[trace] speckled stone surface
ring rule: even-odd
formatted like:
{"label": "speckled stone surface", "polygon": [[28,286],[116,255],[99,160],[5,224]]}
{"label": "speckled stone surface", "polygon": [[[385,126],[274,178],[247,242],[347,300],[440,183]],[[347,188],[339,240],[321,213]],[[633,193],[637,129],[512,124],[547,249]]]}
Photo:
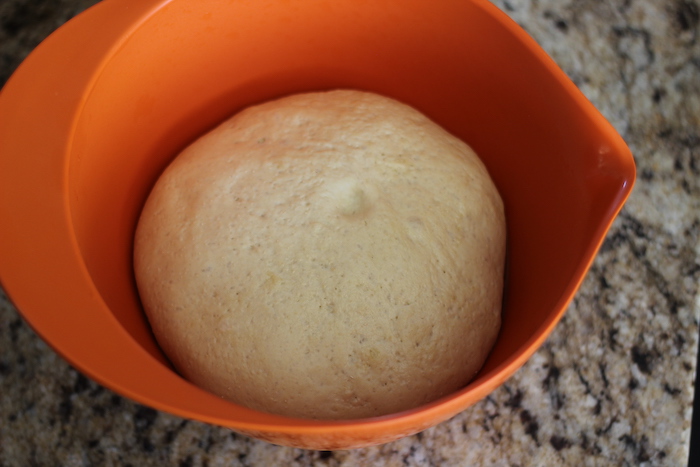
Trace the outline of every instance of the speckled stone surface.
{"label": "speckled stone surface", "polygon": [[[495,0],[495,4],[523,26],[545,49],[620,132],[630,146],[638,163],[638,181],[632,196],[615,223],[569,311],[540,350],[519,372],[483,401],[435,428],[390,444],[356,451],[314,452],[276,446],[237,435],[227,430],[178,418],[126,400],[77,373],[30,330],[3,294],[0,300],[0,466],[163,466],[312,465],[327,466],[588,465],[592,466],[687,465],[700,306],[698,291],[700,268],[700,5],[694,0]],[[4,82],[20,61],[42,38],[94,0],[1,0],[0,5],[0,84]]]}

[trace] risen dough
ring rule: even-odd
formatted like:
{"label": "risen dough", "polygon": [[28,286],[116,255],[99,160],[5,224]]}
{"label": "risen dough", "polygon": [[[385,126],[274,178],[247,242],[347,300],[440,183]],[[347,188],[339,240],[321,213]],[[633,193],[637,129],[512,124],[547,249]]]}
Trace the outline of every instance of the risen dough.
{"label": "risen dough", "polygon": [[506,232],[502,201],[485,168],[473,150],[411,107],[378,95],[356,91],[335,91],[292,96],[245,109],[185,149],[162,174],[146,202],[135,236],[135,272],[141,298],[157,340],[178,370],[192,382],[218,395],[254,409],[296,417],[338,419],[377,416],[416,407],[461,388],[479,371],[497,336],[500,324]]}

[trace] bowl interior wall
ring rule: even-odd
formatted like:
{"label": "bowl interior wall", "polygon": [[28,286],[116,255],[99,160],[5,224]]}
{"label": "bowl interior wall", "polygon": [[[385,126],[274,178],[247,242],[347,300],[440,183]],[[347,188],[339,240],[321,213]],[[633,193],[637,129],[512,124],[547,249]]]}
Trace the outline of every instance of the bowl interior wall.
{"label": "bowl interior wall", "polygon": [[426,2],[410,1],[392,6],[384,2],[320,1],[303,2],[220,2],[212,13],[211,2],[171,2],[138,28],[107,61],[86,98],[76,126],[68,163],[70,207],[74,230],[84,262],[98,290],[119,322],[146,350],[167,364],[152,336],[140,305],[132,271],[132,236],[143,203],[160,172],[185,145],[223,119],[247,105],[296,92],[338,88],[356,88],[381,93],[413,105],[471,145],[485,161],[506,203],[509,243],[509,276],[502,334],[482,374],[500,365],[530,339],[535,331],[550,320],[568,285],[586,260],[585,252],[619,185],[619,174],[598,171],[604,138],[532,52],[480,8],[465,2],[436,2],[430,10],[419,6]]}

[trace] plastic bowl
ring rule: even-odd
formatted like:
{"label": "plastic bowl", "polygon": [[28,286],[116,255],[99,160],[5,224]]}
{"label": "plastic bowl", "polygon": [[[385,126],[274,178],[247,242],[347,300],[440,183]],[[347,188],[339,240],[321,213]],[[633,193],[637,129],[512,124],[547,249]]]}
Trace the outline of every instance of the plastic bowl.
{"label": "plastic bowl", "polygon": [[[457,414],[492,391],[516,371],[542,343],[563,314],[588,269],[610,225],[632,189],[635,173],[633,158],[622,139],[530,37],[496,7],[484,0],[414,0],[363,2],[352,0],[264,1],[106,0],[68,22],[38,47],[9,80],[0,97],[0,279],[10,298],[37,333],[71,364],[105,386],[136,401],[173,414],[226,427],[273,443],[313,449],[346,449],[387,442],[425,429]],[[334,88],[357,88],[381,93],[413,105],[471,145],[484,160],[505,201],[508,225],[509,270],[502,333],[483,369],[467,387],[426,406],[387,416],[351,421],[321,421],[287,418],[246,409],[199,389],[174,372],[152,337],[137,296],[131,265],[132,237],[142,203],[161,170],[188,142],[244,106],[291,93]]]}

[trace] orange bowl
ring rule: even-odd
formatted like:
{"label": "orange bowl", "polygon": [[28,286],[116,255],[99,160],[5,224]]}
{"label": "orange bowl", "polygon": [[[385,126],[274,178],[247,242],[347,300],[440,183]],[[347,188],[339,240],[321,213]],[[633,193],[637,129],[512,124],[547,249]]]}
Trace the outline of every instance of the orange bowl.
{"label": "orange bowl", "polygon": [[[275,443],[312,449],[345,449],[387,442],[425,429],[451,417],[482,398],[513,374],[537,349],[561,317],[587,271],[609,227],[633,187],[635,162],[622,139],[528,35],[486,0],[415,0],[360,2],[353,0],[261,1],[111,0],[102,2],[70,21],[41,44],[11,77],[0,96],[0,280],[13,302],[36,332],[76,368],[120,394],[163,411],[222,426]],[[131,261],[133,231],[143,202],[162,169],[190,141],[242,107],[291,93],[336,88],[356,88],[384,94],[412,105],[470,144],[484,160],[506,203],[509,259],[502,332],[483,369],[467,387],[426,406],[387,416],[351,421],[320,421],[288,418],[255,411],[227,402],[189,383],[173,370],[153,339],[136,293]]]}

